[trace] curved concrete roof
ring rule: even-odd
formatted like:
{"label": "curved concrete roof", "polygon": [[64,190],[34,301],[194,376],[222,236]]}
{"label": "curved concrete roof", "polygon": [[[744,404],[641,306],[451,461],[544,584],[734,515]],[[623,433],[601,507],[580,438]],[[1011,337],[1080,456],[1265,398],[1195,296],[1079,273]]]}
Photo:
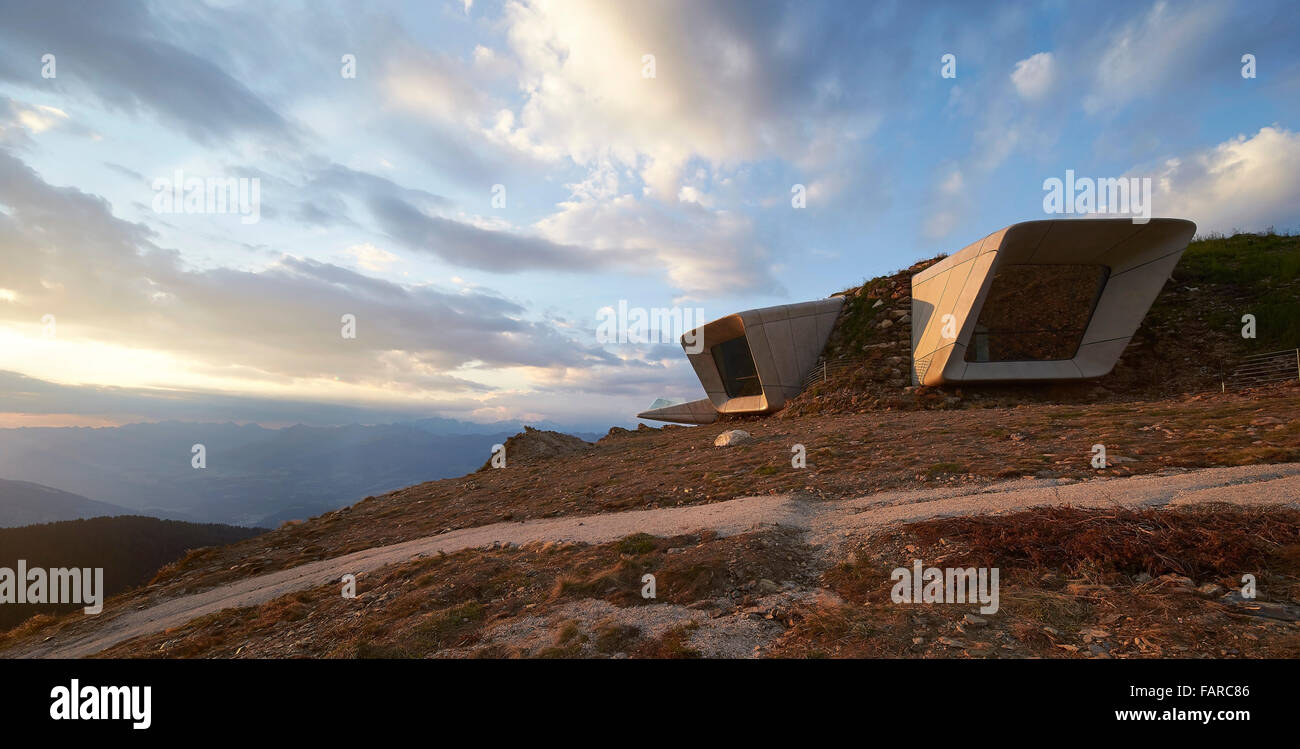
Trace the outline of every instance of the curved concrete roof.
{"label": "curved concrete roof", "polygon": [[[717,319],[685,334],[682,338],[682,345],[707,394],[708,399],[642,412],[637,417],[681,423],[711,423],[719,413],[765,413],[778,410],[802,390],[802,381],[815,364],[829,337],[844,300],[841,296],[828,299],[748,310]],[[712,351],[714,346],[742,337],[746,340],[760,387],[759,394],[735,397],[728,395]]]}
{"label": "curved concrete roof", "polygon": [[[1022,222],[994,232],[912,276],[912,332],[913,384],[1083,379],[1106,375],[1115,365],[1196,230],[1192,221],[1164,218],[1138,224],[1129,219],[1063,219]],[[719,413],[767,413],[779,410],[802,390],[802,381],[821,355],[845,300],[838,296],[829,299],[743,311],[706,324],[683,335],[682,344],[708,398],[641,412],[639,418],[699,424],[713,422]],[[1062,339],[1073,351],[1070,358],[1015,361],[968,359],[966,355],[999,269],[1008,268],[995,308],[1008,306],[1022,319],[1037,305],[1058,301],[1060,309],[1073,309],[1078,322],[1044,331],[999,330],[1001,336],[1042,333],[1080,337]],[[741,338],[746,341],[759,385],[757,394],[729,395],[712,348]],[[1083,271],[1058,282],[1056,297],[1016,299],[1017,291],[1015,267],[1065,265]],[[733,376],[733,381],[746,380],[746,390],[754,376]]]}
{"label": "curved concrete roof", "polygon": [[[962,382],[1084,379],[1102,376],[1111,371],[1194,234],[1196,224],[1182,219],[1154,219],[1139,225],[1128,219],[1063,219],[1018,223],[993,233],[915,275],[912,280],[912,318],[913,384],[933,385]],[[998,268],[1009,265],[1098,265],[1110,269],[1076,353],[1070,359],[1021,361],[966,361],[965,355]],[[945,315],[953,315],[952,324],[945,330]],[[1024,299],[1026,305],[1036,304],[1034,299]]]}
{"label": "curved concrete roof", "polygon": [[[703,351],[687,355],[704,387],[709,399],[720,413],[763,413],[777,410],[802,390],[802,381],[815,364],[830,335],[843,302],[842,297],[744,311],[711,322],[687,334],[687,339],[696,334],[703,340]],[[732,397],[727,394],[711,350],[713,346],[741,336],[747,340],[762,391],[759,395]]]}

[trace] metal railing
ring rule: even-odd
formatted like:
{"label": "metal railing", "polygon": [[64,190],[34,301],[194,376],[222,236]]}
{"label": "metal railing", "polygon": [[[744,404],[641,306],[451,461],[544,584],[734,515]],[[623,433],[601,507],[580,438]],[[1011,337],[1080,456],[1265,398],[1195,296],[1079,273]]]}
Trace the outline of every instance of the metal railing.
{"label": "metal railing", "polygon": [[913,370],[914,382],[923,383],[930,367],[934,355],[930,354],[919,360],[913,360]]}
{"label": "metal railing", "polygon": [[813,384],[826,381],[836,373],[857,367],[866,361],[866,357],[850,357],[821,361],[806,375],[802,382],[802,388],[806,389]]}
{"label": "metal railing", "polygon": [[1300,348],[1252,355],[1244,358],[1239,366],[1226,378],[1236,387],[1248,388],[1267,384],[1300,379]]}

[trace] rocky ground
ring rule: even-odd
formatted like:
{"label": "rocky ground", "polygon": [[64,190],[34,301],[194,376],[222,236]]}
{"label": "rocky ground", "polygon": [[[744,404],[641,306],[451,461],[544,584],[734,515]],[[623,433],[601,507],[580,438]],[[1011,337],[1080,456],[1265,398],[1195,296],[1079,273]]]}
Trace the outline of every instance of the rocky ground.
{"label": "rocky ground", "polygon": [[[358,599],[343,599],[334,584],[313,588],[252,607],[231,609],[103,651],[101,657],[671,657],[1016,657],[1107,658],[1195,657],[1298,657],[1300,648],[1300,509],[1197,506],[1162,510],[1048,508],[1005,515],[943,518],[850,536],[829,559],[792,528],[775,528],[721,538],[709,532],[668,537],[638,534],[607,544],[545,543],[467,551],[384,568],[363,581]],[[898,604],[890,598],[893,569],[916,558],[935,566],[1000,567],[999,610],[982,613],[978,604]],[[1257,598],[1244,598],[1239,591],[1243,572],[1256,575]],[[656,578],[655,598],[645,597],[645,574]]]}
{"label": "rocky ground", "polygon": [[[1294,384],[1245,393],[1212,394],[1145,403],[1109,403],[1091,407],[1030,405],[1015,407],[850,414],[758,421],[742,425],[755,438],[733,448],[713,448],[715,437],[735,424],[615,431],[598,442],[556,458],[510,459],[506,467],[409,487],[230,546],[198,550],[161,572],[152,586],[132,594],[133,605],[308,562],[457,529],[497,522],[709,503],[745,496],[792,493],[823,498],[855,497],[900,488],[978,485],[1021,476],[1081,478],[1152,473],[1168,469],[1300,461],[1300,386]],[[1092,468],[1095,444],[1107,446],[1107,468]],[[793,467],[796,445],[803,445],[805,468]]]}
{"label": "rocky ground", "polygon": [[[508,467],[409,488],[232,546],[199,551],[161,574],[154,584],[108,602],[103,621],[186,594],[268,573],[395,542],[447,538],[490,524],[522,529],[521,520],[579,523],[565,516],[624,517],[629,509],[709,510],[735,486],[747,509],[778,499],[766,521],[786,524],[783,495],[817,506],[845,502],[898,507],[881,518],[905,523],[921,497],[971,496],[975,505],[954,505],[948,512],[1007,511],[990,492],[996,480],[1033,475],[1055,487],[1046,502],[1074,503],[1072,492],[1107,491],[1105,478],[1149,484],[1136,501],[1166,503],[1189,467],[1208,465],[1254,467],[1300,459],[1299,388],[1292,386],[1155,403],[1102,405],[1083,411],[1056,406],[839,416],[746,424],[753,437],[726,448],[712,447],[723,426],[615,432],[582,452],[510,463]],[[900,555],[944,558],[955,531],[928,547],[856,530],[860,509],[833,522],[842,542],[813,546],[786,527],[722,538],[681,527],[662,538],[458,551],[436,559],[455,559],[445,593],[411,609],[370,609],[378,599],[432,595],[409,588],[428,561],[385,567],[390,590],[365,579],[363,608],[333,611],[336,583],[215,615],[116,647],[111,654],[235,655],[470,655],[672,655],[736,655],[739,642],[766,655],[961,654],[972,622],[918,609],[900,621],[897,607],[885,607],[873,625],[847,616],[879,598],[837,577],[836,566],[868,558],[898,566]],[[1007,574],[1035,600],[1080,594],[1044,586],[1059,580],[1106,586],[1110,606],[1130,617],[1147,595],[1185,594],[1186,581],[1167,578],[1156,587],[1136,588],[1169,574],[1229,589],[1241,568],[1271,577],[1261,610],[1289,615],[1295,605],[1293,520],[1274,515],[1281,537],[1256,524],[1252,533],[1272,545],[1249,559],[1230,555],[1220,566],[1184,563],[1199,553],[1229,550],[1246,536],[1234,531],[1231,544],[1213,544],[1212,516],[1194,516],[1205,528],[1182,536],[1156,563],[1129,547],[1106,553],[1131,555],[1095,575],[1076,558],[1028,559],[1043,570]],[[1221,596],[1163,598],[1170,607],[1133,620],[1135,629],[1208,600],[1215,606],[1194,614],[1210,622],[1251,621],[1240,642],[1211,637],[1204,646],[1171,639],[1158,652],[1265,654],[1286,652],[1296,630],[1276,627]],[[673,557],[652,617],[615,650],[595,650],[604,629],[634,626],[630,619],[651,614],[610,609],[636,607],[641,575]],[[40,641],[58,630],[99,624],[99,622],[38,620],[0,640],[0,647]],[[897,632],[928,632],[919,643],[873,639],[869,648],[853,638],[893,620]],[[1000,655],[1049,655],[1010,628],[990,627],[1019,640],[993,643]],[[1132,538],[1151,533],[1152,519],[1110,513],[1079,522],[1105,524],[1120,516]],[[453,635],[408,643],[402,634],[405,625],[449,628]],[[1040,618],[1016,626],[1063,633],[1054,602]],[[1238,498],[1244,488],[1228,485],[1198,501]],[[1071,621],[1113,633],[1116,621],[1079,617]],[[1092,468],[1093,444],[1107,445],[1107,468]],[[791,611],[816,625],[791,636]],[[791,445],[804,444],[806,467],[791,466]],[[483,571],[481,558],[495,559],[514,571]],[[444,522],[479,517],[451,534]],[[1002,552],[1016,566],[1024,543]],[[647,555],[632,563],[623,556],[644,546]],[[1060,540],[1039,539],[1040,549],[1059,548]],[[570,634],[542,637],[553,625]],[[347,636],[334,628],[344,622],[354,627]],[[918,533],[905,525],[888,533]]]}
{"label": "rocky ground", "polygon": [[[582,439],[571,435],[536,429],[530,426],[525,426],[524,431],[510,438],[502,445],[504,456],[508,456],[507,465],[509,460],[527,462],[580,454],[586,451],[592,445]],[[494,468],[490,457],[478,471],[482,472]]]}

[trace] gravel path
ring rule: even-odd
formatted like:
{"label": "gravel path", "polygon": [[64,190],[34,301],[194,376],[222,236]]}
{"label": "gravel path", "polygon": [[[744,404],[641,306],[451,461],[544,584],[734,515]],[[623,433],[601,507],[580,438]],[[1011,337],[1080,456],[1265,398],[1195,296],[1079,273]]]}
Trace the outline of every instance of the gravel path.
{"label": "gravel path", "polygon": [[23,645],[0,653],[0,657],[38,657],[65,658],[89,656],[124,641],[184,624],[192,619],[228,608],[261,604],[291,592],[337,582],[344,573],[358,574],[428,555],[502,543],[522,544],[535,541],[609,542],[640,531],[664,537],[708,528],[727,536],[764,526],[781,525],[806,529],[809,543],[832,553],[842,538],[871,527],[949,515],[1004,512],[1036,506],[1066,504],[1083,507],[1183,505],[1214,501],[1241,505],[1300,504],[1300,463],[1283,464],[1206,469],[1197,471],[1066,483],[1053,479],[1024,479],[977,488],[961,487],[885,492],[858,499],[819,502],[788,495],[751,497],[704,505],[495,524],[459,530],[359,552],[245,579],[203,592],[167,600],[143,609],[103,614],[98,626],[56,636],[45,642]]}

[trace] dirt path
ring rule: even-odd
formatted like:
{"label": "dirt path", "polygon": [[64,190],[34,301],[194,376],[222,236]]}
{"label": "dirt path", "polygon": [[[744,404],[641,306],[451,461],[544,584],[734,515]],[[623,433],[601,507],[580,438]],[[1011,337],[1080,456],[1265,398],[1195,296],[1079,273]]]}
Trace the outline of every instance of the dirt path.
{"label": "dirt path", "polygon": [[496,524],[470,528],[371,549],[250,578],[196,594],[174,598],[143,609],[104,614],[95,627],[59,634],[47,641],[0,651],[0,657],[84,657],[130,639],[171,628],[226,608],[256,605],[295,591],[337,582],[346,572],[358,575],[413,558],[503,543],[522,544],[535,541],[571,541],[601,544],[640,532],[667,537],[707,528],[727,536],[763,526],[780,525],[806,529],[809,543],[832,553],[843,537],[873,527],[946,515],[1004,512],[1042,505],[1069,504],[1081,507],[1175,505],[1220,501],[1241,505],[1300,504],[1300,463],[1208,469],[1191,472],[1067,483],[1052,479],[1017,480],[979,488],[963,487],[885,492],[853,500],[818,501],[787,495],[751,497],[704,505]]}

